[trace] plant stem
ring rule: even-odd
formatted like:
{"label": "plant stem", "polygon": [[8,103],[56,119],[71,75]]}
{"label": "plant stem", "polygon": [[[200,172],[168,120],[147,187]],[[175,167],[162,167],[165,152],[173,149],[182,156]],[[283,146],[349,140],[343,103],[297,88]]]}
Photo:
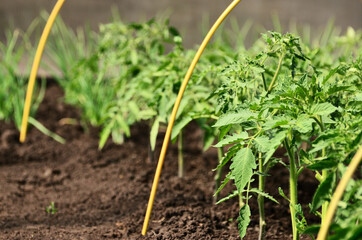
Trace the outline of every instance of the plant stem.
{"label": "plant stem", "polygon": [[[329,204],[328,200],[327,202],[326,200],[325,203],[324,201],[322,205],[321,218],[321,225],[323,225],[324,224],[327,211]],[[328,174],[327,170],[322,170],[322,180],[323,182],[326,178]]]}
{"label": "plant stem", "polygon": [[293,240],[297,240],[299,239],[299,235],[297,227],[296,216],[297,195],[297,168],[295,160],[294,154],[291,149],[288,141],[288,137],[284,139],[284,143],[285,147],[286,147],[289,158],[290,164],[290,208],[292,224],[293,236]]}
{"label": "plant stem", "polygon": [[276,80],[280,71],[283,59],[285,55],[285,53],[282,53],[282,54],[279,58],[278,66],[272,80],[272,82],[271,82],[267,91],[267,94],[269,94],[274,86]]}
{"label": "plant stem", "polygon": [[181,130],[178,137],[178,177],[183,178],[184,176],[184,167],[183,150],[183,135]]}
{"label": "plant stem", "polygon": [[[265,239],[266,225],[264,207],[264,198],[263,196],[259,194],[258,197],[259,218],[259,226],[260,230],[259,231],[259,235],[258,240],[262,240]],[[265,177],[261,175],[259,175],[259,190],[262,192],[264,192],[265,186]],[[259,153],[259,171],[260,173],[264,173],[264,162],[260,152]]]}
{"label": "plant stem", "polygon": [[241,209],[245,204],[243,200],[242,193],[240,193],[239,196],[239,209]]}
{"label": "plant stem", "polygon": [[[219,167],[221,168],[218,168],[215,177],[215,192],[217,192],[217,191],[220,186],[221,180],[221,176],[223,171],[223,167]],[[223,148],[221,147],[216,149],[218,150],[218,160],[220,164],[224,155]],[[217,193],[214,198],[214,202],[217,202],[219,199],[219,193]]]}
{"label": "plant stem", "polygon": [[[322,205],[321,218],[321,225],[323,225],[325,221],[326,214],[328,207],[329,204],[328,201],[324,201]],[[324,132],[325,129],[324,124],[321,117],[313,117],[315,121],[316,121],[319,126],[321,131]],[[326,170],[322,170],[322,174],[320,180],[320,182],[323,182],[326,178],[328,174],[328,171]],[[325,157],[326,153],[326,149],[324,147],[322,150],[322,158]]]}
{"label": "plant stem", "polygon": [[148,148],[148,154],[147,163],[152,163],[154,160],[154,150],[152,149],[151,140],[150,141],[151,137],[151,133],[150,135],[151,129],[150,125],[148,131],[149,135]]}
{"label": "plant stem", "polygon": [[269,90],[267,88],[266,80],[264,74],[265,73],[261,73],[262,78],[263,82],[263,86],[265,91]]}

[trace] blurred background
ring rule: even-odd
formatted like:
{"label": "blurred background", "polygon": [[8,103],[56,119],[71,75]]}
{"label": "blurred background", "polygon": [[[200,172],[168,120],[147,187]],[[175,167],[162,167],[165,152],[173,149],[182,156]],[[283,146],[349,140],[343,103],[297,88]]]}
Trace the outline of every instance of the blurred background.
{"label": "blurred background", "polygon": [[[118,9],[121,19],[126,22],[147,20],[159,13],[169,12],[171,24],[179,29],[184,37],[185,47],[191,47],[201,42],[204,34],[201,30],[202,23],[206,26],[211,25],[232,0],[184,0],[180,1],[172,0],[67,0],[60,13],[66,23],[73,28],[81,27],[87,24],[97,31],[99,23],[107,23],[112,16],[111,9]],[[334,25],[344,31],[349,25],[357,29],[362,27],[362,0],[259,0],[243,0],[230,15],[236,18],[241,27],[248,20],[252,20],[254,29],[260,29],[264,28],[268,30],[273,28],[273,15],[278,16],[283,31],[288,28],[290,23],[294,23],[302,25],[309,24],[314,32],[325,28],[329,20],[334,20]],[[1,31],[0,40],[4,39],[4,30],[10,26],[25,30],[29,25],[39,14],[41,10],[51,11],[57,0],[1,0],[0,9],[0,25]]]}

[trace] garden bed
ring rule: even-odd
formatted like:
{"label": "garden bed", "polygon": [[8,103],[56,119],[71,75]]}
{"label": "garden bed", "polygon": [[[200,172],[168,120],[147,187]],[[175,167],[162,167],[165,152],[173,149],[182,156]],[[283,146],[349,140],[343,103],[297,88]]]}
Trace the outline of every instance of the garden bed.
{"label": "garden bed", "polygon": [[[101,151],[98,150],[98,129],[90,128],[86,133],[80,125],[60,125],[63,118],[79,118],[79,111],[65,104],[61,100],[63,93],[55,83],[49,82],[45,98],[38,111],[36,118],[48,128],[64,137],[68,141],[64,145],[57,143],[34,128],[30,129],[26,143],[22,144],[18,142],[18,132],[12,124],[0,122],[0,133],[1,137],[0,152],[0,239],[100,239],[104,238],[137,239],[239,239],[236,219],[238,215],[238,203],[236,199],[217,205],[213,204],[214,182],[214,174],[212,170],[217,164],[217,153],[214,148],[203,153],[201,143],[201,132],[194,123],[188,127],[192,135],[186,135],[184,154],[186,166],[185,179],[177,178],[177,148],[173,144],[168,151],[159,186],[148,232],[145,238],[140,235],[147,202],[157,162],[150,163],[146,162],[148,151],[148,129],[146,125],[138,124],[132,128],[132,137],[120,146],[109,141]],[[272,169],[266,183],[266,190],[279,201],[279,205],[266,200],[267,235],[265,239],[292,239],[289,203],[278,195],[278,187],[282,187],[288,194],[288,172],[286,168],[277,167]],[[303,206],[311,200],[318,184],[311,172],[306,171],[300,176],[298,197]],[[256,198],[251,198],[250,203],[252,215],[245,239],[258,239],[258,212]],[[48,214],[45,209],[51,202],[55,202],[56,214]],[[159,135],[156,149],[160,149],[163,134]],[[316,218],[309,216],[308,223],[318,223]],[[303,235],[300,239],[310,239]],[[229,186],[225,193],[233,187]]]}

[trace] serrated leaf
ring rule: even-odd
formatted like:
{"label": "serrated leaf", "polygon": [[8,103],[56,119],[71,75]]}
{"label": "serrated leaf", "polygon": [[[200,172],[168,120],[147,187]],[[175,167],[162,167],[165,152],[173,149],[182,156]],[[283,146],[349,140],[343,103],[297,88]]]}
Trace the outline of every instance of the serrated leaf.
{"label": "serrated leaf", "polygon": [[317,189],[313,198],[312,203],[311,212],[313,212],[317,210],[319,208],[332,192],[332,188],[335,176],[335,174],[334,173],[330,173],[323,182],[321,182]]}
{"label": "serrated leaf", "polygon": [[278,187],[278,191],[281,196],[289,202],[290,202],[290,200],[285,194],[281,187]]}
{"label": "serrated leaf", "polygon": [[189,116],[185,117],[181,120],[182,121],[177,122],[173,128],[171,135],[171,140],[173,140],[178,136],[180,132],[186,125],[192,121],[192,118]]}
{"label": "serrated leaf", "polygon": [[230,199],[239,195],[237,190],[234,191],[227,196],[221,199],[217,202],[215,203],[218,204],[219,204]]}
{"label": "serrated leaf", "polygon": [[340,68],[340,66],[338,66],[336,67],[331,69],[329,73],[324,77],[322,82],[324,85],[326,81],[327,82]]}
{"label": "serrated leaf", "polygon": [[219,129],[219,140],[220,142],[223,137],[224,139],[224,137],[229,131],[231,127],[231,125],[227,126],[221,127]]}
{"label": "serrated leaf", "polygon": [[325,160],[320,160],[306,167],[309,169],[314,170],[320,170],[329,169],[334,167],[338,165],[338,163],[333,160],[329,159],[323,159]]}
{"label": "serrated leaf", "polygon": [[244,188],[250,180],[253,174],[253,169],[257,168],[256,167],[255,158],[250,148],[241,148],[236,154],[232,160],[232,164],[230,166],[231,173],[234,178],[235,182],[235,184],[240,194],[241,191],[242,192]]}
{"label": "serrated leaf", "polygon": [[335,138],[339,137],[339,133],[337,132],[334,132],[330,133],[321,133],[313,142],[314,146],[315,145],[319,143],[323,140],[327,140],[327,141],[331,140],[332,142],[336,140],[333,139],[337,139]]}
{"label": "serrated leaf", "polygon": [[159,127],[160,119],[158,118],[157,117],[153,124],[151,129],[150,136],[150,142],[151,150],[154,151],[156,143]]}
{"label": "serrated leaf", "polygon": [[221,147],[234,143],[244,140],[248,138],[249,138],[248,134],[247,132],[243,132],[239,134],[235,134],[231,136],[227,136],[225,139],[223,139],[217,143],[214,147]]}
{"label": "serrated leaf", "polygon": [[248,110],[243,110],[243,111],[236,113],[228,113],[220,117],[213,126],[214,127],[220,127],[229,125],[234,124],[240,124],[249,120],[249,118],[257,116],[256,115],[256,114]]}
{"label": "serrated leaf", "polygon": [[320,141],[316,144],[311,145],[314,147],[309,151],[309,154],[311,154],[321,150],[325,148],[329,145],[329,143],[323,140]]}
{"label": "serrated leaf", "polygon": [[248,226],[250,222],[250,218],[251,214],[249,205],[244,205],[244,206],[240,208],[239,215],[238,219],[237,217],[239,233],[241,239],[246,235],[246,231]]}
{"label": "serrated leaf", "polygon": [[310,112],[311,115],[328,115],[332,113],[338,109],[330,103],[326,102],[327,103],[319,103],[312,106]]}
{"label": "serrated leaf", "polygon": [[235,145],[233,147],[229,148],[227,152],[221,161],[218,165],[216,169],[214,169],[214,171],[222,167],[229,162],[229,161],[240,148],[242,146],[239,144]]}
{"label": "serrated leaf", "polygon": [[266,121],[263,125],[262,124],[263,129],[268,130],[274,128],[276,128],[280,126],[289,125],[290,120],[291,120],[290,118],[286,116],[281,116],[283,117],[277,117],[274,119]]}
{"label": "serrated leaf", "polygon": [[261,191],[260,190],[256,188],[253,188],[248,191],[251,192],[257,193],[257,194],[262,196],[278,204],[280,203],[273,197],[269,194],[265,192]]}
{"label": "serrated leaf", "polygon": [[265,163],[263,164],[267,164],[270,159],[273,155],[276,150],[280,145],[281,143],[285,138],[288,132],[287,131],[284,131],[277,133],[275,136],[270,139],[271,148],[269,150],[265,155]]}
{"label": "serrated leaf", "polygon": [[231,173],[230,171],[225,177],[225,178],[218,189],[217,190],[214,194],[213,196],[215,197],[225,186],[231,179],[232,178]]}
{"label": "serrated leaf", "polygon": [[300,115],[295,123],[295,129],[301,133],[306,133],[313,130],[313,126],[314,120],[305,115]]}
{"label": "serrated leaf", "polygon": [[254,139],[254,141],[256,144],[258,151],[262,152],[263,153],[267,152],[272,146],[270,141],[268,137],[264,135],[260,136],[259,136]]}
{"label": "serrated leaf", "polygon": [[325,124],[330,124],[337,123],[335,121],[330,118],[326,115],[325,115],[323,116],[322,117],[322,122]]}

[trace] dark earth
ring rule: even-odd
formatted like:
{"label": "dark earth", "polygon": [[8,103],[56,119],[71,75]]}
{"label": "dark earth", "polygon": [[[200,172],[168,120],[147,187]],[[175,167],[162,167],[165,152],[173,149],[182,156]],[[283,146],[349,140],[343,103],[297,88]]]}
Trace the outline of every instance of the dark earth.
{"label": "dark earth", "polygon": [[[237,227],[238,205],[237,199],[232,199],[218,205],[213,204],[214,174],[212,170],[217,164],[217,153],[215,148],[202,153],[202,134],[195,124],[191,124],[185,132],[184,158],[186,167],[184,180],[177,177],[177,149],[174,144],[169,147],[159,185],[146,238],[141,235],[142,225],[157,162],[148,163],[148,129],[145,123],[132,127],[132,136],[121,145],[116,145],[109,140],[103,150],[98,151],[99,129],[82,127],[79,123],[80,111],[62,102],[63,91],[53,82],[49,82],[45,98],[35,118],[48,128],[65,138],[67,142],[63,145],[39,132],[36,128],[30,127],[25,144],[18,143],[19,133],[14,125],[0,121],[0,239],[239,239]],[[277,194],[279,185],[288,195],[288,170],[281,165],[276,165],[271,171],[266,183],[266,190],[279,201],[279,205],[268,200],[265,201],[267,228],[266,239],[292,239],[288,202]],[[317,183],[312,173],[305,171],[299,178],[299,200],[308,214],[307,202],[311,202]],[[259,218],[255,196],[250,201],[252,217],[245,239],[257,239]],[[46,207],[55,202],[56,214],[46,213]],[[307,214],[308,223],[318,223],[318,218]],[[67,118],[77,119],[78,124],[63,124]],[[157,149],[161,148],[164,133],[160,133]],[[233,188],[229,185],[221,195],[226,196]],[[300,239],[311,239],[308,235]]]}

